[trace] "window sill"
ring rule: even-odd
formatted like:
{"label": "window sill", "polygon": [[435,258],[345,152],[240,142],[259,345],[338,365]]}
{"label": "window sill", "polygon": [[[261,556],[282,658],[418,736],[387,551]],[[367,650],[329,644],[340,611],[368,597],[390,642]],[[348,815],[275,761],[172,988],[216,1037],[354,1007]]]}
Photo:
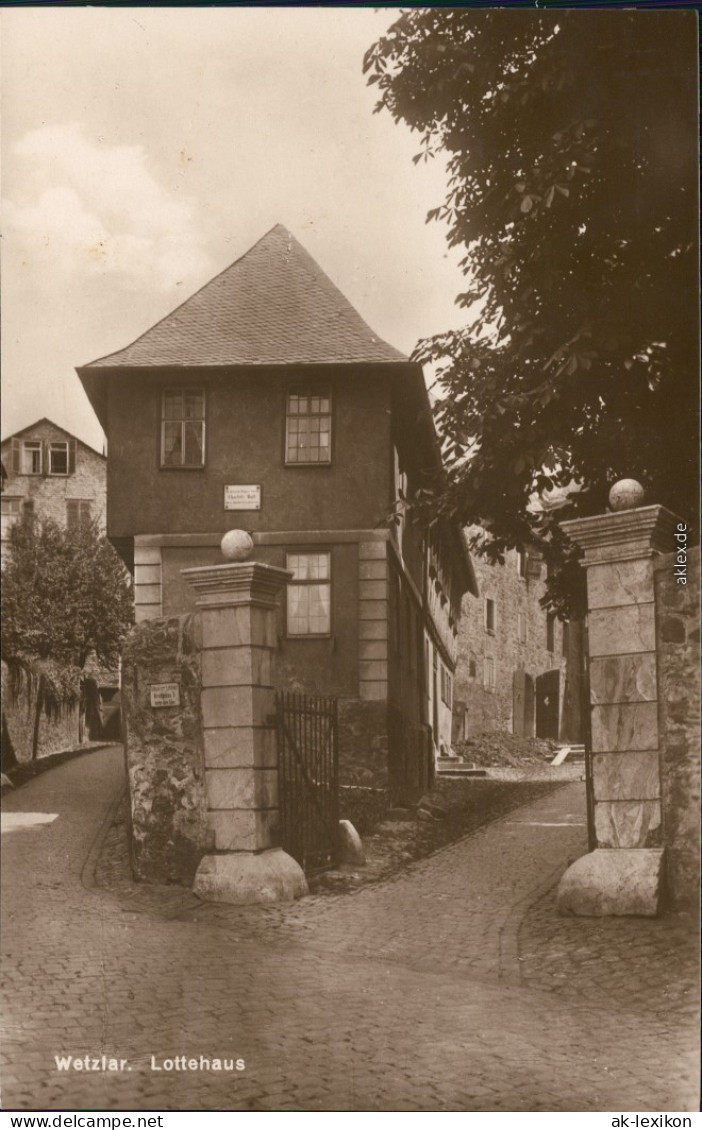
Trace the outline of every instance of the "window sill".
{"label": "window sill", "polygon": [[206,468],[204,464],[196,465],[189,465],[173,466],[160,464],[159,470],[169,472],[194,471],[204,471]]}
{"label": "window sill", "polygon": [[300,634],[288,634],[284,638],[289,641],[292,640],[329,640],[333,639],[333,634],[330,633],[326,634],[314,634],[310,633]]}

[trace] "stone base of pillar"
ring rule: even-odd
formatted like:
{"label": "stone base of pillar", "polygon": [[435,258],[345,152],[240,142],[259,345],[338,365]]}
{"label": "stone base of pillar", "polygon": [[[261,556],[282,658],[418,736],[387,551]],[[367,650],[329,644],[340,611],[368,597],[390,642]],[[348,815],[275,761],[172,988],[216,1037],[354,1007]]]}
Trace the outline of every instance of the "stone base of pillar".
{"label": "stone base of pillar", "polygon": [[257,853],[249,852],[238,852],[204,856],[200,862],[193,883],[193,892],[205,901],[244,905],[294,900],[308,894],[308,888],[304,873],[298,863],[282,849],[276,848]]}
{"label": "stone base of pillar", "polygon": [[621,916],[639,916],[654,917],[660,914],[664,876],[664,849],[597,849],[572,863],[561,879],[557,894],[557,905],[559,914],[590,917]]}

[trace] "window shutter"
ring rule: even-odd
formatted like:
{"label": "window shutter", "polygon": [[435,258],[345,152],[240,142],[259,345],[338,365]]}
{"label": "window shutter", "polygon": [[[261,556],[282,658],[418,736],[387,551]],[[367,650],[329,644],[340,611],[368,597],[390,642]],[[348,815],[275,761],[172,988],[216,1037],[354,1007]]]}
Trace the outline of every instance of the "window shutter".
{"label": "window shutter", "polygon": [[11,470],[13,474],[19,474],[21,471],[21,441],[17,438],[13,438],[11,442]]}
{"label": "window shutter", "polygon": [[49,472],[49,452],[50,446],[49,441],[45,440],[41,443],[42,457],[42,465],[41,472],[43,476],[47,476]]}
{"label": "window shutter", "polygon": [[79,504],[78,500],[66,500],[67,516],[67,528],[72,529],[78,525],[79,517]]}
{"label": "window shutter", "polygon": [[76,466],[76,440],[68,440],[68,474],[74,474]]}

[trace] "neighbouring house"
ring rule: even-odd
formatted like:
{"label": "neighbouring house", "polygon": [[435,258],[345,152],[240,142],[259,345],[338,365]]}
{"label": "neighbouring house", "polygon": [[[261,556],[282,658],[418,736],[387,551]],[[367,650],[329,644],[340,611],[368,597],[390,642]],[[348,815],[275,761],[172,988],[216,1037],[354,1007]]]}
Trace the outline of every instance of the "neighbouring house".
{"label": "neighbouring house", "polygon": [[63,526],[71,527],[94,519],[103,530],[106,522],[106,457],[50,420],[43,418],[2,441],[2,463],[5,473],[1,500],[2,516],[2,548],[4,552],[11,525],[19,519],[51,519]]}
{"label": "neighbouring house", "polygon": [[252,535],[257,560],[287,568],[292,574],[278,621],[278,670],[281,689],[339,696],[341,778],[350,783],[388,785],[396,798],[420,792],[432,768],[432,752],[450,743],[452,688],[462,596],[478,590],[463,531],[443,522],[428,535],[414,522],[406,501],[441,474],[441,458],[421,367],[378,338],[318,265],[286,229],[278,224],[242,257],[128,347],[78,369],[79,376],[108,438],[108,536],[134,574],[136,620],[178,615],[194,608],[193,595],[180,570],[221,561],[219,542],[229,528],[244,528]]}
{"label": "neighbouring house", "polygon": [[583,742],[582,709],[582,623],[561,621],[542,607],[539,600],[545,595],[545,564],[536,550],[507,551],[504,564],[491,564],[476,555],[474,565],[480,590],[480,601],[465,601],[460,625],[453,722],[454,742],[484,731],[499,730],[521,735],[574,743]]}

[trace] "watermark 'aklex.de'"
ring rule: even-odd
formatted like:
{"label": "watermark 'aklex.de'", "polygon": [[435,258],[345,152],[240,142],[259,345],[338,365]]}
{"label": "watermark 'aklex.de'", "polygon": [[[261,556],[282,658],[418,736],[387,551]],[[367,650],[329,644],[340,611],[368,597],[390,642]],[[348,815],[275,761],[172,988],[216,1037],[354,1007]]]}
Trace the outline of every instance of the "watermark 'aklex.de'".
{"label": "watermark 'aklex.de'", "polygon": [[677,543],[675,554],[675,562],[674,575],[677,584],[686,584],[687,549],[687,525],[684,523],[678,523],[674,537]]}

